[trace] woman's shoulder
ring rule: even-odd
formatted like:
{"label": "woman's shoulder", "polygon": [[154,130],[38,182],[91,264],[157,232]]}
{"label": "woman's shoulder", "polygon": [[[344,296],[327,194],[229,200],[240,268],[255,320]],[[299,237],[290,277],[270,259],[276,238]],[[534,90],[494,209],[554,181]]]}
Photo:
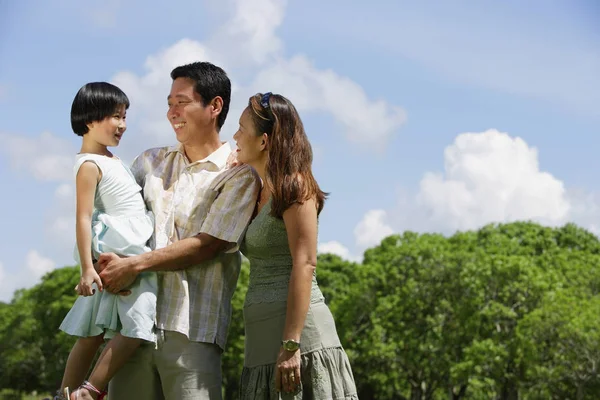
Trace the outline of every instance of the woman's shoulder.
{"label": "woman's shoulder", "polygon": [[242,185],[256,183],[254,184],[260,185],[260,179],[257,173],[251,166],[244,164],[240,164],[224,170],[212,181],[211,188],[214,190],[218,190],[228,184]]}

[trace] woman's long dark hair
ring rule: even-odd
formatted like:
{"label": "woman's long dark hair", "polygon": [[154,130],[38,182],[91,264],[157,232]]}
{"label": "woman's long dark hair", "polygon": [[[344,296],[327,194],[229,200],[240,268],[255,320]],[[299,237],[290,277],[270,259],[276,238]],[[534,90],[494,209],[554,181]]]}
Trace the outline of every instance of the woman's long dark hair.
{"label": "woman's long dark hair", "polygon": [[266,168],[266,188],[272,192],[272,215],[281,219],[284,212],[295,203],[302,203],[314,197],[317,205],[317,212],[320,213],[323,208],[325,200],[328,194],[321,190],[312,173],[312,148],[304,130],[303,124],[294,105],[286,98],[277,94],[264,94],[260,93],[251,97],[248,106],[257,134],[267,133],[269,138],[267,146],[268,153]]}

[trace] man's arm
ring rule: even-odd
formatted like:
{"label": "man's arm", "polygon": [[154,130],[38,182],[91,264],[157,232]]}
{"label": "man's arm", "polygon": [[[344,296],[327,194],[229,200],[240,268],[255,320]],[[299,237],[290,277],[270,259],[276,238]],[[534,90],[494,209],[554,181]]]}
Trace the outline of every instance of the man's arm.
{"label": "man's arm", "polygon": [[166,247],[143,254],[126,258],[121,258],[113,253],[105,253],[100,255],[97,266],[101,278],[104,283],[104,288],[112,293],[116,293],[129,286],[133,283],[139,273],[146,271],[171,271],[184,269],[214,258],[220,252],[227,247],[229,243],[206,234],[202,233],[193,237],[181,240]]}
{"label": "man's arm", "polygon": [[200,231],[218,239],[228,242],[228,246],[222,250],[228,251],[235,249],[240,242],[254,212],[260,189],[260,179],[255,171],[249,165],[239,165],[227,171],[214,181],[211,187],[219,193],[202,224]]}
{"label": "man's arm", "polygon": [[237,167],[230,179],[223,181],[219,193],[208,214],[198,235],[178,241],[164,248],[140,255],[122,259],[111,253],[101,255],[98,261],[98,268],[106,289],[114,293],[130,285],[139,273],[146,271],[170,271],[184,269],[214,258],[219,252],[228,250],[238,244],[252,215],[258,194],[258,182],[256,174],[250,167]]}
{"label": "man's arm", "polygon": [[99,262],[105,259],[119,259],[127,262],[129,268],[136,272],[136,274],[147,271],[170,271],[184,269],[196,265],[213,258],[230,244],[227,242],[216,238],[204,233],[192,237],[184,239],[163,248],[139,255],[121,259],[119,256],[108,256],[113,253],[101,254]]}
{"label": "man's arm", "polygon": [[205,233],[201,233],[193,237],[183,239],[164,248],[140,255],[135,257],[139,257],[137,272],[152,271],[169,271],[183,269],[193,266],[214,258],[224,249],[228,246],[228,242],[213,237]]}

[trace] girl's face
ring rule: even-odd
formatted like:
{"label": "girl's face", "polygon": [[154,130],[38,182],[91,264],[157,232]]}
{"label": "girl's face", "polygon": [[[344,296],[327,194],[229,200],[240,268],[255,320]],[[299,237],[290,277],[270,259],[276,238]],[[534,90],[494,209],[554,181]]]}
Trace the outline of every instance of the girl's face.
{"label": "girl's face", "polygon": [[237,148],[237,158],[238,162],[247,164],[256,167],[261,161],[265,161],[267,152],[266,147],[268,136],[266,133],[259,134],[256,130],[250,114],[253,111],[249,108],[246,108],[239,119],[239,130],[234,134],[233,138],[236,142]]}
{"label": "girl's face", "polygon": [[113,115],[106,117],[105,120],[93,122],[88,125],[90,131],[85,135],[90,135],[91,138],[98,143],[105,146],[118,146],[121,139],[126,129],[126,109],[124,105],[117,107]]}

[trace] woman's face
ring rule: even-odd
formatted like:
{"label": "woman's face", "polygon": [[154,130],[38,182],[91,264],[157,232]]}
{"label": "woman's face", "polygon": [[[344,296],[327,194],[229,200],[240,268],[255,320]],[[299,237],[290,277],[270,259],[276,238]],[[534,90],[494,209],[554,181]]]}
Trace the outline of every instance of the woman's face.
{"label": "woman's face", "polygon": [[239,128],[233,137],[236,142],[237,148],[237,158],[238,162],[247,164],[256,167],[259,163],[265,159],[266,153],[266,143],[268,139],[266,134],[257,132],[251,117],[250,114],[253,111],[249,108],[246,108],[239,119]]}

